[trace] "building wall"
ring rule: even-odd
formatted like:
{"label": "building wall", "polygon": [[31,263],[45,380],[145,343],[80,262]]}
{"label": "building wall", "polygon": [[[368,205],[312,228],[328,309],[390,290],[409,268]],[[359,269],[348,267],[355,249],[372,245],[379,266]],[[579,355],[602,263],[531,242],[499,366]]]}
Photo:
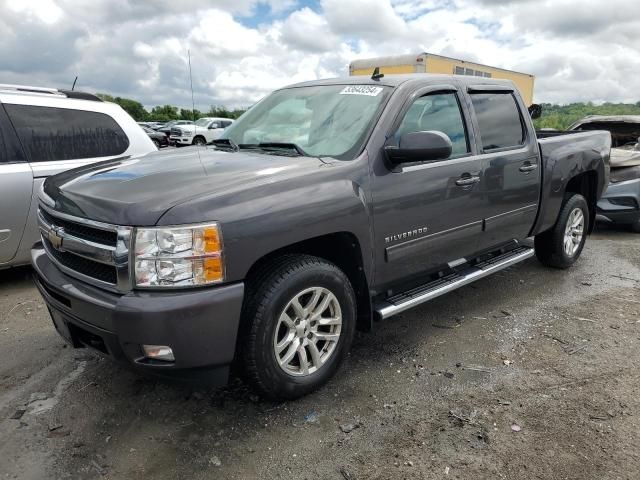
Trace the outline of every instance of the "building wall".
{"label": "building wall", "polygon": [[[529,105],[533,103],[533,96],[535,76],[464,61],[430,54],[421,54],[411,58],[421,58],[422,62],[409,63],[407,54],[396,58],[399,63],[394,64],[394,57],[385,57],[378,60],[372,59],[353,62],[356,63],[374,65],[379,61],[380,72],[386,74],[401,74],[424,73],[426,68],[426,73],[456,75],[456,67],[475,73],[482,72],[483,76],[477,75],[479,79],[489,75],[493,78],[511,80],[519,90],[525,103]],[[365,75],[369,76],[373,73],[374,67],[370,66],[365,67],[360,64],[359,68],[350,67],[350,75]]]}
{"label": "building wall", "polygon": [[[526,105],[533,104],[534,77],[531,75],[495,68],[484,65],[432,55],[427,55],[426,64],[427,73],[444,74],[456,74],[455,67],[470,69],[484,73],[491,74],[491,78],[511,80],[516,86],[520,92]],[[477,78],[484,78],[479,76]]]}

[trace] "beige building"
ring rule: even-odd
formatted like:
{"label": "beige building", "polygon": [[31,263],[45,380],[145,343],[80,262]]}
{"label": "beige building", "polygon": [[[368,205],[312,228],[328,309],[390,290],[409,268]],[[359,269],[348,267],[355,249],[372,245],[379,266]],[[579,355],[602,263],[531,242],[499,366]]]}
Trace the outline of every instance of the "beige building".
{"label": "beige building", "polygon": [[349,75],[371,75],[375,67],[379,67],[381,73],[390,74],[424,73],[465,75],[489,78],[494,78],[511,80],[518,88],[526,104],[530,106],[533,102],[533,94],[535,78],[533,75],[466,61],[423,52],[418,54],[411,54],[355,60],[349,66]]}

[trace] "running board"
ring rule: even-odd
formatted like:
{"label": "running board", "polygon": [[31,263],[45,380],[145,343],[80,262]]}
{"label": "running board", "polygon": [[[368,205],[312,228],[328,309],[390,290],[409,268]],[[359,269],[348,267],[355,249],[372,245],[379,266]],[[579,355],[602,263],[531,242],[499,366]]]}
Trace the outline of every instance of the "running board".
{"label": "running board", "polygon": [[424,285],[388,298],[375,305],[375,309],[380,318],[384,319],[405,311],[430,300],[445,294],[532,257],[535,249],[527,247],[519,247],[515,249],[474,265],[462,271],[451,274]]}

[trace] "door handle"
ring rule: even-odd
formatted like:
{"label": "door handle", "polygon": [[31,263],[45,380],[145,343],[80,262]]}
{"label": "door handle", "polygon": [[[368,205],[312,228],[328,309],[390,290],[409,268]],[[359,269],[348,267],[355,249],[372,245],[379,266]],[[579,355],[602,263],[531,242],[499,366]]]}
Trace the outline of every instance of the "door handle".
{"label": "door handle", "polygon": [[525,164],[519,168],[520,172],[527,173],[537,169],[537,164]]}
{"label": "door handle", "polygon": [[481,177],[477,176],[470,176],[468,177],[462,177],[457,180],[455,182],[457,186],[467,186],[472,185],[479,182]]}

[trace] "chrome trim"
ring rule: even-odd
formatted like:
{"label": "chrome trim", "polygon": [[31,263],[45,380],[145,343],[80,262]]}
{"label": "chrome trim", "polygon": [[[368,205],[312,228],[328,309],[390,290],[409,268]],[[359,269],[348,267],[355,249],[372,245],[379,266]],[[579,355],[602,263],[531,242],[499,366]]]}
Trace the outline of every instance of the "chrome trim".
{"label": "chrome trim", "polygon": [[48,246],[46,242],[42,242],[42,246],[48,257],[60,270],[68,275],[79,279],[89,284],[111,291],[118,292],[118,290],[114,284],[102,281],[97,279],[93,277],[88,276],[76,271],[69,268],[59,262],[53,255],[50,251]]}
{"label": "chrome trim", "polygon": [[116,225],[92,220],[63,213],[53,209],[50,207],[41,203],[39,207],[46,211],[51,216],[77,223],[86,225],[97,228],[102,230],[111,231],[117,232],[118,228],[123,228]]}
{"label": "chrome trim", "polygon": [[[83,274],[67,267],[59,262],[52,253],[47,242],[43,241],[44,248],[52,262],[64,272],[83,281],[106,289],[123,293],[132,290],[131,271],[131,240],[133,227],[114,225],[73,216],[56,211],[40,203],[37,214],[39,227],[43,240],[48,239],[50,234],[54,233],[61,238],[61,245],[59,250],[99,263],[115,267],[117,283],[115,284],[103,281]],[[46,211],[51,217],[102,230],[116,232],[116,245],[109,245],[83,239],[65,232],[64,228],[53,225],[44,218],[41,211]]]}
{"label": "chrome trim", "polygon": [[525,251],[504,260],[498,263],[493,264],[485,268],[477,268],[473,267],[470,272],[465,275],[461,275],[459,279],[451,283],[413,298],[401,303],[395,304],[389,304],[376,308],[377,313],[384,319],[405,311],[430,300],[450,292],[456,289],[497,272],[534,256],[534,249],[530,248]]}

